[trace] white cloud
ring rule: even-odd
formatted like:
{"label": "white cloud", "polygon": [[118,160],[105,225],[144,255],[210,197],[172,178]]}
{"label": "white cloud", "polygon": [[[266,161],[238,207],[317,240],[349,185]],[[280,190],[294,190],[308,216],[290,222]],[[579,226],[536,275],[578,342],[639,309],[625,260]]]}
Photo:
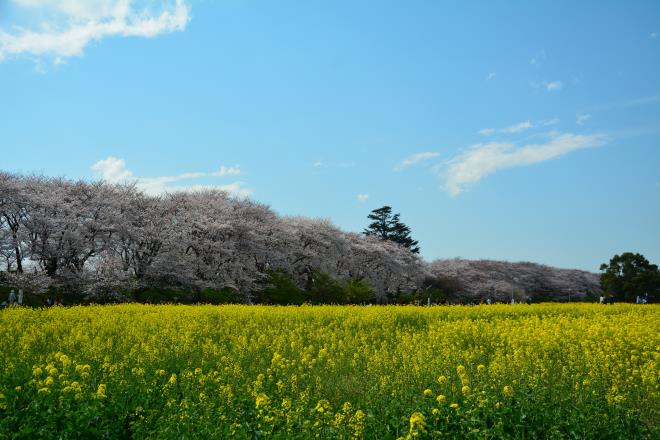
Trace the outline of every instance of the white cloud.
{"label": "white cloud", "polygon": [[412,155],[405,159],[399,163],[394,167],[395,171],[400,171],[413,165],[433,158],[438,157],[441,153],[433,152],[421,152]]}
{"label": "white cloud", "polygon": [[536,89],[540,89],[540,88],[544,89],[549,92],[558,91],[563,88],[563,82],[559,80],[554,81],[544,81],[540,83],[535,81],[530,81],[530,86]]}
{"label": "white cloud", "polygon": [[357,196],[357,200],[362,203],[366,202],[369,199],[369,195],[367,194],[358,194]]}
{"label": "white cloud", "polygon": [[502,129],[486,128],[479,130],[478,133],[484,136],[489,136],[496,133],[517,133],[525,130],[532,127],[531,121],[523,121],[525,122],[518,123]]}
{"label": "white cloud", "polygon": [[125,160],[110,156],[93,164],[91,168],[98,177],[111,184],[128,183],[135,183],[138,189],[150,195],[161,195],[167,193],[208,189],[222,190],[239,197],[249,196],[253,192],[251,188],[244,187],[245,183],[240,181],[222,185],[202,185],[198,184],[188,185],[172,185],[178,182],[203,178],[218,177],[241,174],[239,166],[229,167],[221,166],[217,171],[208,173],[204,172],[190,172],[171,176],[145,177],[135,176],[133,172],[128,169]]}
{"label": "white cloud", "polygon": [[549,82],[544,80],[543,85],[547,91],[557,91],[562,89],[563,85],[564,84],[560,81],[553,81]]}
{"label": "white cloud", "polygon": [[491,80],[495,78],[497,74],[496,72],[492,72],[488,74],[486,79],[489,80]]}
{"label": "white cloud", "polygon": [[236,166],[232,167],[225,167],[223,164],[218,170],[210,174],[213,176],[217,177],[221,177],[227,175],[237,175],[241,174],[241,172],[240,167]]}
{"label": "white cloud", "polygon": [[132,172],[127,169],[125,161],[121,159],[110,156],[108,158],[99,161],[92,165],[91,169],[104,180],[110,183],[118,183],[132,180],[135,178]]}
{"label": "white cloud", "polygon": [[658,37],[658,33],[657,32],[654,32],[650,33],[649,37],[652,39],[656,39]]}
{"label": "white cloud", "polygon": [[323,163],[321,161],[317,161],[313,163],[313,167],[317,168],[323,166]]}
{"label": "white cloud", "polygon": [[484,136],[489,136],[498,133],[512,134],[519,133],[532,128],[543,127],[553,125],[559,122],[559,118],[552,118],[554,119],[541,120],[536,122],[532,122],[528,120],[503,128],[499,129],[489,128],[485,128],[478,131],[478,133]]}
{"label": "white cloud", "polygon": [[576,122],[578,125],[582,125],[586,123],[590,118],[591,120],[591,116],[590,114],[582,113],[578,113],[576,117]]}
{"label": "white cloud", "polygon": [[494,142],[473,145],[457,156],[453,158],[443,167],[434,169],[444,180],[443,188],[452,196],[456,196],[477,183],[483,178],[498,171],[511,168],[530,165],[543,162],[566,154],[576,150],[598,146],[604,144],[607,140],[603,135],[580,135],[555,133],[544,144],[529,144],[518,147],[512,143],[504,143]]}
{"label": "white cloud", "polygon": [[163,2],[152,0],[12,0],[9,2],[32,20],[25,24],[14,24],[10,31],[0,28],[0,61],[8,57],[23,55],[38,59],[42,57],[52,58],[55,63],[60,63],[71,56],[81,56],[90,43],[114,36],[151,38],[161,34],[184,30],[190,19],[190,7],[185,0],[173,0]]}
{"label": "white cloud", "polygon": [[553,119],[549,119],[538,121],[536,122],[535,126],[540,127],[544,127],[554,125],[560,122],[560,119],[558,118],[551,118]]}

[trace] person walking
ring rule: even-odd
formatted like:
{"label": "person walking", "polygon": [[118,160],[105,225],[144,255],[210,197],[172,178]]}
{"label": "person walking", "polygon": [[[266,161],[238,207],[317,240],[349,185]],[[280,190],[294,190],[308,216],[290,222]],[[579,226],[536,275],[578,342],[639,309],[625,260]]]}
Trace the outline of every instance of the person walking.
{"label": "person walking", "polygon": [[23,305],[24,297],[24,292],[22,288],[21,287],[18,291],[18,296],[17,298],[18,306],[22,306]]}

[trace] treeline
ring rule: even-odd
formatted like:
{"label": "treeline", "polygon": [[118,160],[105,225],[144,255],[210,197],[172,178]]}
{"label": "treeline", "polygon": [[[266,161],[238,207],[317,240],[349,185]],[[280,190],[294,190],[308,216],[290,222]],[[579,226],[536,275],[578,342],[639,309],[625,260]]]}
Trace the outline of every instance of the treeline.
{"label": "treeline", "polygon": [[416,255],[418,243],[410,238],[409,229],[386,207],[372,211],[370,227],[385,225],[381,234],[344,232],[327,220],[280,216],[265,205],[246,199],[234,198],[221,191],[182,192],[155,197],[144,194],[131,185],[118,185],[35,176],[18,175],[0,172],[0,295],[5,299],[10,289],[23,289],[33,303],[63,295],[64,303],[137,301],[150,302],[175,302],[295,304],[308,303],[448,303],[496,301],[594,300],[601,292],[598,274],[583,271],[559,269],[532,263],[512,263],[499,261],[450,259],[426,263]]}
{"label": "treeline", "polygon": [[599,274],[580,270],[556,268],[529,262],[512,262],[488,260],[469,260],[456,258],[433,261],[428,269],[436,279],[446,279],[453,280],[464,301],[479,301],[485,297],[495,301],[503,301],[510,302],[512,298],[517,302],[523,302],[529,299],[533,301],[593,301],[602,293]]}
{"label": "treeline", "polygon": [[421,290],[428,275],[424,262],[406,248],[391,241],[340,230],[327,220],[279,216],[268,207],[251,200],[235,198],[221,191],[204,191],[168,194],[160,197],[148,196],[132,186],[0,173],[0,280],[6,288],[15,287],[43,297],[63,291],[65,302],[91,301],[96,302],[139,300],[158,301],[298,303],[302,302],[333,303],[385,302],[399,295],[412,295]]}

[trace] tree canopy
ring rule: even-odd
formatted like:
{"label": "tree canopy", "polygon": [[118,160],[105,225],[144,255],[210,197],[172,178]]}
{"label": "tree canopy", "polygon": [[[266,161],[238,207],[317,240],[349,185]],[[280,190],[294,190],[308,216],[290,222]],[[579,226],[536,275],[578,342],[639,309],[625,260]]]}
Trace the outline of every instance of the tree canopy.
{"label": "tree canopy", "polygon": [[380,208],[372,210],[368,217],[372,221],[367,228],[363,231],[366,236],[373,236],[398,243],[408,249],[414,254],[418,254],[420,250],[418,242],[411,237],[411,231],[409,227],[400,221],[400,213],[392,214],[392,208],[389,206],[384,206]]}
{"label": "tree canopy", "polygon": [[253,302],[261,297],[269,303],[329,302],[364,301],[365,296],[382,302],[390,291],[415,291],[425,273],[424,262],[396,243],[341,230],[327,220],[280,216],[267,206],[248,199],[239,199],[215,190],[180,192],[154,197],[141,192],[131,185],[118,185],[35,176],[25,176],[0,172],[0,286],[24,287],[29,294],[40,295],[50,287],[65,292],[70,303],[78,299],[97,302],[138,298],[150,301],[162,301],[161,294],[167,290],[169,296],[208,302],[234,301]]}
{"label": "tree canopy", "polygon": [[625,252],[620,255],[616,255],[610,260],[609,264],[604,263],[600,267],[601,273],[601,283],[603,290],[606,294],[622,300],[631,300],[638,296],[643,296],[648,295],[655,298],[660,292],[660,272],[657,265],[651,263],[642,255],[638,253]]}

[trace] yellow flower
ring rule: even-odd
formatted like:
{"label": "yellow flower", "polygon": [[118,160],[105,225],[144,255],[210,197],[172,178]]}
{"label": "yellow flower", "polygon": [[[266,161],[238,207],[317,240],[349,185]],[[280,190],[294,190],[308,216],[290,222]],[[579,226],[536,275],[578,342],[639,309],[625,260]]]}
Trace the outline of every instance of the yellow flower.
{"label": "yellow flower", "polygon": [[485,365],[481,364],[477,366],[477,372],[482,373],[486,369]]}
{"label": "yellow flower", "polygon": [[426,420],[423,414],[419,412],[414,412],[410,417],[409,421],[410,425],[410,434],[415,435],[419,432],[424,432],[426,429]]}
{"label": "yellow flower", "polygon": [[323,413],[330,409],[330,405],[328,401],[326,400],[319,400],[315,408],[316,411],[320,413]]}
{"label": "yellow flower", "polygon": [[462,387],[462,393],[465,395],[469,395],[471,391],[471,389],[468,385]]}
{"label": "yellow flower", "polygon": [[265,394],[261,393],[256,398],[255,404],[256,408],[261,408],[269,405],[270,401],[269,397]]}
{"label": "yellow flower", "polygon": [[433,393],[431,389],[425,389],[423,393],[425,397],[432,397],[433,395]]}
{"label": "yellow flower", "polygon": [[54,380],[51,376],[47,377],[44,383],[47,386],[52,386],[54,382]]}
{"label": "yellow flower", "polygon": [[503,394],[506,396],[512,396],[514,391],[512,387],[507,385],[503,389]]}
{"label": "yellow flower", "polygon": [[177,376],[174,372],[170,377],[168,381],[168,384],[172,386],[173,386],[177,384]]}
{"label": "yellow flower", "polygon": [[71,360],[70,359],[67,355],[63,354],[58,358],[65,368],[71,364]]}
{"label": "yellow flower", "polygon": [[452,403],[450,406],[451,409],[456,409],[460,406],[456,403]]}
{"label": "yellow flower", "polygon": [[447,382],[447,380],[446,376],[442,375],[437,378],[437,380],[438,384],[443,385]]}
{"label": "yellow flower", "polygon": [[107,396],[106,391],[106,385],[104,384],[99,384],[97,389],[96,396],[98,398],[106,398]]}
{"label": "yellow flower", "polygon": [[157,369],[159,370],[156,370],[156,375],[160,376],[164,376],[165,374],[165,370],[161,369]]}
{"label": "yellow flower", "polygon": [[445,403],[446,401],[446,396],[442,395],[438,395],[436,398],[437,403],[441,405]]}

